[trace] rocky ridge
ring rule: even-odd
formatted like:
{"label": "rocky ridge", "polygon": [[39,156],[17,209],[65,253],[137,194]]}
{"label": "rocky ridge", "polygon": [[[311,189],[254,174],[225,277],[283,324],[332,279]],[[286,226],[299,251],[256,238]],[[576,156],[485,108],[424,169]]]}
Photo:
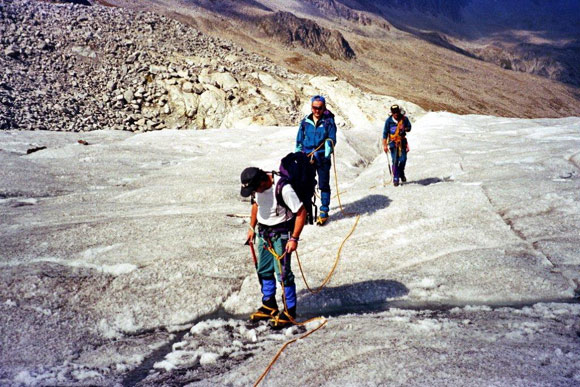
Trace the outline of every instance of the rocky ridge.
{"label": "rocky ridge", "polygon": [[527,43],[513,44],[507,44],[500,42],[496,42],[485,45],[480,48],[470,49],[474,54],[481,59],[498,65],[505,69],[536,74],[546,78],[553,79],[571,85],[580,86],[580,78],[576,75],[580,73],[580,65],[576,57],[578,52],[580,52],[580,40],[576,40],[568,43],[565,47],[557,48],[553,47],[548,51],[540,45],[536,45]]}
{"label": "rocky ridge", "polygon": [[205,35],[194,28],[163,16],[114,7],[0,0],[0,65],[4,70],[0,75],[0,129],[79,131],[106,129],[144,131],[168,128],[196,129],[258,125],[288,125],[296,122],[303,97],[298,78],[265,58],[248,52],[230,42]]}
{"label": "rocky ridge", "polygon": [[360,24],[366,26],[374,24],[378,24],[387,30],[391,29],[386,22],[379,21],[362,12],[357,11],[334,0],[312,0],[311,3],[323,12],[323,14],[329,17],[342,18],[348,21]]}
{"label": "rocky ridge", "polygon": [[263,32],[286,45],[291,45],[295,44],[319,54],[327,54],[334,59],[353,59],[356,55],[348,42],[340,32],[336,30],[332,30],[322,27],[312,20],[300,18],[289,12],[281,12],[283,11],[264,16],[260,19],[259,26]]}

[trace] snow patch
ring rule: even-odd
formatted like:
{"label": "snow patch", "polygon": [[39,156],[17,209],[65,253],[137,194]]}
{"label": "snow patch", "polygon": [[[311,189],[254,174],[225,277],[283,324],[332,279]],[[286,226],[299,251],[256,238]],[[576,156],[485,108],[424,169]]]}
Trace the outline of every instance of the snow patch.
{"label": "snow patch", "polygon": [[138,268],[136,265],[128,263],[122,263],[110,265],[106,264],[99,265],[97,264],[80,261],[69,261],[61,259],[55,258],[42,258],[31,261],[34,262],[50,262],[59,264],[65,266],[77,268],[86,268],[95,270],[103,273],[110,274],[114,276],[118,276],[126,274],[132,272]]}
{"label": "snow patch", "polygon": [[96,371],[90,370],[76,370],[71,373],[74,378],[80,381],[82,381],[87,379],[91,379],[102,378],[101,374]]}
{"label": "snow patch", "polygon": [[156,369],[163,369],[168,372],[176,368],[176,366],[170,362],[166,360],[163,360],[163,361],[155,363],[153,367]]}
{"label": "snow patch", "polygon": [[174,351],[179,350],[184,348],[187,343],[186,341],[180,341],[182,342],[174,343],[172,346],[172,350]]}
{"label": "snow patch", "polygon": [[195,325],[190,329],[190,333],[198,335],[202,334],[206,330],[218,328],[223,326],[227,323],[226,322],[220,319],[216,320],[209,320],[200,322]]}
{"label": "snow patch", "polygon": [[435,279],[431,278],[424,278],[419,282],[414,285],[416,286],[425,289],[433,289],[437,287],[438,285]]}
{"label": "snow patch", "polygon": [[4,304],[9,307],[16,307],[17,305],[17,303],[9,299],[8,299]]}
{"label": "snow patch", "polygon": [[125,334],[130,333],[134,333],[142,329],[141,325],[136,323],[134,316],[127,314],[119,314],[114,317],[114,321],[110,322],[105,319],[101,319],[98,324],[97,327],[99,331],[106,338],[117,338],[121,337]]}
{"label": "snow patch", "polygon": [[14,379],[15,382],[27,386],[32,386],[38,384],[38,378],[34,377],[27,371],[20,371],[22,372],[18,373]]}
{"label": "snow patch", "polygon": [[241,334],[243,338],[245,338],[251,342],[257,342],[258,338],[257,337],[257,333],[255,329],[248,329],[242,326],[241,328],[240,326],[240,334]]}
{"label": "snow patch", "polygon": [[219,358],[219,354],[209,352],[207,353],[203,353],[200,358],[200,364],[203,365],[209,365],[214,364],[216,363],[218,358]]}
{"label": "snow patch", "polygon": [[439,331],[442,329],[442,325],[439,321],[432,319],[424,319],[426,320],[421,320],[414,323],[412,326],[413,329],[419,331]]}

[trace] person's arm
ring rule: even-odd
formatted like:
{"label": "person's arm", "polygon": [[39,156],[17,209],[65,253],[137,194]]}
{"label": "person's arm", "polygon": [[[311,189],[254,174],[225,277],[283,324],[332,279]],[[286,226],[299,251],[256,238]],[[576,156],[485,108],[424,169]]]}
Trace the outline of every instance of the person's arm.
{"label": "person's arm", "polygon": [[297,135],[296,139],[295,152],[302,152],[303,150],[304,131],[303,128],[303,120],[302,120],[299,126]]}
{"label": "person's arm", "polygon": [[337,141],[336,135],[337,131],[336,125],[334,119],[330,118],[328,124],[328,136],[326,140],[325,141],[325,151],[324,153],[326,158],[329,158],[331,154],[333,152],[336,145]]}
{"label": "person's arm", "polygon": [[305,224],[307,215],[306,210],[302,205],[296,214],[295,225],[290,238],[286,246],[286,253],[290,253],[294,252],[297,248],[298,243],[300,235]]}
{"label": "person's arm", "polygon": [[388,118],[384,125],[383,133],[383,137],[382,142],[384,152],[387,153],[389,149],[388,146],[388,135],[389,137],[388,128]]}
{"label": "person's arm", "polygon": [[246,243],[248,243],[254,239],[255,233],[255,229],[257,222],[257,217],[258,207],[257,203],[254,202],[252,205],[251,210],[250,224],[250,228],[248,231]]}
{"label": "person's arm", "polygon": [[328,138],[330,138],[333,142],[333,147],[335,147],[337,143],[337,128],[335,122],[333,118],[331,118],[329,123]]}
{"label": "person's arm", "polygon": [[404,124],[405,130],[406,132],[410,132],[411,130],[411,124],[409,119],[405,116],[404,119]]}

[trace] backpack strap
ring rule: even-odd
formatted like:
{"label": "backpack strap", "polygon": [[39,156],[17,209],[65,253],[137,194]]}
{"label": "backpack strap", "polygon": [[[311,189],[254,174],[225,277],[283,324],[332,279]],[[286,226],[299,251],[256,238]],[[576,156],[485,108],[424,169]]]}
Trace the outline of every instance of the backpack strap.
{"label": "backpack strap", "polygon": [[[282,192],[284,187],[288,184],[290,183],[288,179],[277,171],[272,171],[272,174],[278,175],[279,177],[278,181],[275,188],[275,195],[276,203],[284,208],[287,216],[289,211],[291,212],[290,208],[287,206],[283,198]],[[278,209],[276,206],[276,215],[280,215],[278,213]]]}
{"label": "backpack strap", "polygon": [[289,210],[288,206],[286,204],[283,199],[282,192],[283,189],[285,185],[289,183],[289,182],[285,177],[278,174],[280,177],[276,185],[275,190],[275,196],[276,202],[287,210]]}
{"label": "backpack strap", "polygon": [[[274,188],[275,195],[275,199],[277,204],[281,204],[284,207],[286,207],[282,196],[282,190],[284,185],[283,180],[285,180],[281,177],[276,184]],[[275,171],[271,171],[273,178],[275,175],[282,176],[279,172]],[[277,205],[276,207],[276,216],[279,215]]]}

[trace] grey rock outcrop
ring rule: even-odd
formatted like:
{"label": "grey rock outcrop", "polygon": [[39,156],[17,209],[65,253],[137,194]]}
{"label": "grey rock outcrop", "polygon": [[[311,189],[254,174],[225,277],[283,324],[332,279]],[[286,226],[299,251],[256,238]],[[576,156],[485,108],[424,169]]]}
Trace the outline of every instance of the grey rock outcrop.
{"label": "grey rock outcrop", "polygon": [[289,12],[278,12],[261,17],[259,25],[263,32],[287,45],[297,44],[309,50],[322,54],[327,54],[332,58],[350,59],[355,57],[355,53],[348,42],[339,31],[329,29],[322,27],[312,20],[300,18]]}

